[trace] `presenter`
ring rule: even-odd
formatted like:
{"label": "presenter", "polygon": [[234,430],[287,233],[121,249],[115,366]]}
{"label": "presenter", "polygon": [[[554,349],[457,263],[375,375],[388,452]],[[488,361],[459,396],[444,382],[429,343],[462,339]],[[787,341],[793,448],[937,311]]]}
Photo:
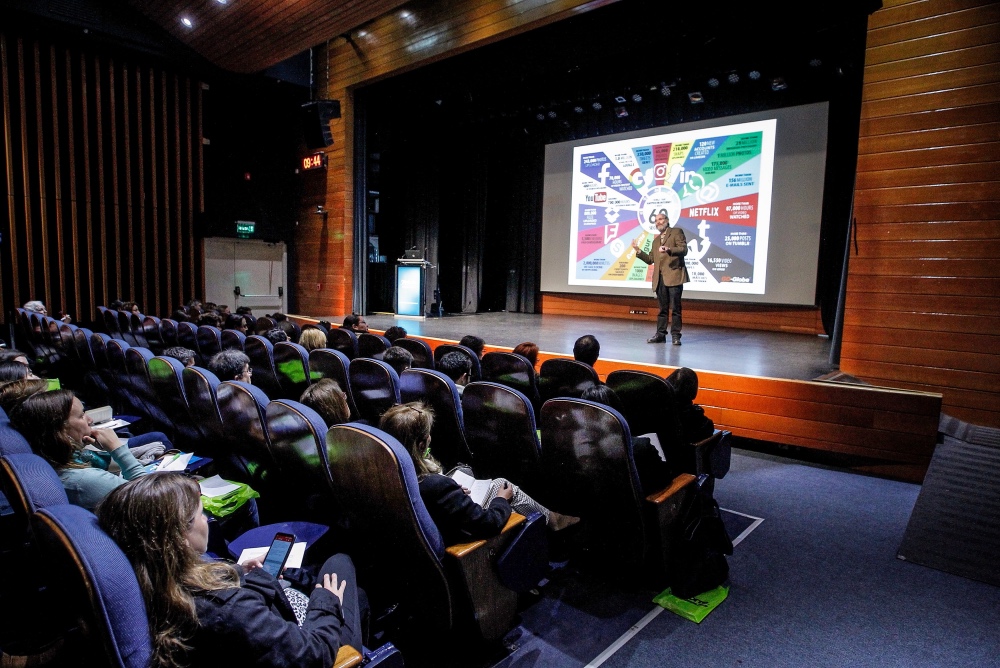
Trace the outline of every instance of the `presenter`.
{"label": "presenter", "polygon": [[681,330],[682,326],[681,303],[683,284],[690,281],[684,258],[687,253],[687,244],[683,230],[670,227],[668,215],[662,211],[656,215],[655,222],[659,235],[655,240],[650,254],[642,251],[636,238],[631,242],[637,257],[645,263],[654,265],[653,288],[657,296],[660,308],[657,320],[657,327],[655,335],[647,340],[648,343],[662,343],[666,341],[667,327],[669,320],[672,344],[681,346]]}

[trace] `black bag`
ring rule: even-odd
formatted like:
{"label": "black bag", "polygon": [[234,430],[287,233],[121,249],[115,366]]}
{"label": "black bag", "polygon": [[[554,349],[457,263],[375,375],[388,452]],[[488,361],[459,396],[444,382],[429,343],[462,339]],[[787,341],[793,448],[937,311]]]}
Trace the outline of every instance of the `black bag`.
{"label": "black bag", "polygon": [[730,574],[726,555],[733,554],[733,544],[727,533],[721,517],[717,500],[699,490],[681,517],[680,531],[671,554],[670,583],[673,595],[683,599],[689,598],[710,590],[724,583]]}

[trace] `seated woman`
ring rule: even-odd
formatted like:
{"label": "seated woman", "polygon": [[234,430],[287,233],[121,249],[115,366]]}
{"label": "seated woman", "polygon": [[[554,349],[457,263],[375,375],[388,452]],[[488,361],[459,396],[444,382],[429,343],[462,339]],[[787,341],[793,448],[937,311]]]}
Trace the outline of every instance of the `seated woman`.
{"label": "seated woman", "polygon": [[[129,480],[145,475],[146,471],[123,441],[111,429],[94,429],[92,419],[85,414],[83,405],[69,389],[37,393],[29,396],[13,409],[10,417],[12,425],[27,439],[34,451],[48,461],[56,470],[65,488],[70,502],[91,510],[112,490]],[[121,469],[121,475],[108,470],[112,461]],[[96,445],[103,452],[96,452],[85,449],[85,445]]]}
{"label": "seated woman", "polygon": [[523,342],[515,347],[512,352],[526,358],[531,364],[537,377],[538,374],[538,359],[539,349],[538,345],[532,342]]}
{"label": "seated woman", "polygon": [[550,530],[557,531],[579,522],[579,518],[564,515],[548,510],[507,480],[500,478],[493,480],[482,507],[470,498],[468,489],[463,488],[452,478],[442,474],[441,465],[431,456],[430,445],[434,412],[419,401],[390,407],[382,416],[378,427],[395,438],[409,451],[418,479],[421,498],[447,545],[474,539],[483,539],[498,535],[506,524],[512,509],[525,515],[538,511],[543,515]]}
{"label": "seated woman", "polygon": [[15,407],[28,397],[39,392],[47,391],[48,385],[48,380],[37,378],[24,378],[26,379],[4,382],[0,386],[0,408],[9,416]]}
{"label": "seated woman", "polygon": [[322,566],[316,587],[310,591],[307,613],[300,627],[280,581],[254,561],[245,573],[229,563],[203,560],[208,540],[208,528],[197,483],[180,473],[155,473],[113,490],[96,511],[102,528],[116,541],[134,567],[145,602],[153,644],[152,666],[286,666],[330,668],[342,643],[361,651],[360,611],[353,564],[346,555],[334,555]]}
{"label": "seated woman", "polygon": [[0,382],[7,382],[29,378],[39,378],[32,371],[28,365],[17,361],[2,361],[0,364]]}
{"label": "seated woman", "polygon": [[323,378],[309,386],[300,397],[300,402],[318,413],[328,427],[339,424],[350,422],[350,411],[346,395],[335,380],[328,378]]}
{"label": "seated woman", "polygon": [[303,328],[299,338],[299,344],[304,347],[307,351],[326,347],[327,341],[326,335],[320,328],[313,326],[308,326]]}
{"label": "seated woman", "polygon": [[689,368],[683,367],[676,370],[666,378],[667,383],[673,388],[680,427],[685,443],[696,443],[712,436],[714,432],[714,422],[705,415],[702,407],[693,403],[698,394],[699,382],[697,373]]}

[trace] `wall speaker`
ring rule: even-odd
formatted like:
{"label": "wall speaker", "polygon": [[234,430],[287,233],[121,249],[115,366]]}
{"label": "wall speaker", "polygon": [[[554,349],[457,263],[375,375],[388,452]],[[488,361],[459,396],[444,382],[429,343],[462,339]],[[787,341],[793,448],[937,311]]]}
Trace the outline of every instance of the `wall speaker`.
{"label": "wall speaker", "polygon": [[302,124],[305,143],[309,149],[321,149],[334,144],[329,124],[332,119],[340,118],[340,100],[318,100],[305,103],[301,106]]}

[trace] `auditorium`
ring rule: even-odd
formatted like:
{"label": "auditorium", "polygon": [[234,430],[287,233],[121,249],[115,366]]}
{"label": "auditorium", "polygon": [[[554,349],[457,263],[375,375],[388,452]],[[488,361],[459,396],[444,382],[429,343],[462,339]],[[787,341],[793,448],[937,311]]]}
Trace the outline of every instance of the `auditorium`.
{"label": "auditorium", "polygon": [[1000,666],[1000,221],[1000,3],[989,0],[867,0],[799,6],[724,0],[708,5],[622,0],[9,0],[0,5],[0,83],[3,216],[0,220],[0,556],[8,575],[0,586],[0,666],[205,666],[222,662],[272,666],[644,667],[690,663],[749,666]]}

